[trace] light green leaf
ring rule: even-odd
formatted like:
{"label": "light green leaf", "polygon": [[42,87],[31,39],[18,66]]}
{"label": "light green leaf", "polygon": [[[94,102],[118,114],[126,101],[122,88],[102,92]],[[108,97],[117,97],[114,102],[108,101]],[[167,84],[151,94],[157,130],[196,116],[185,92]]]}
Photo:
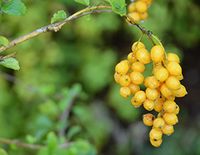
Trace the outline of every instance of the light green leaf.
{"label": "light green leaf", "polygon": [[6,151],[1,148],[0,149],[0,155],[7,155]]}
{"label": "light green leaf", "polygon": [[47,142],[49,154],[52,154],[57,148],[58,142],[57,137],[54,132],[50,132],[49,134],[48,132],[47,138]]}
{"label": "light green leaf", "polygon": [[10,43],[9,42],[8,39],[6,37],[2,36],[0,36],[0,46],[3,46],[1,45],[6,46]]}
{"label": "light green leaf", "polygon": [[63,10],[59,10],[58,12],[54,13],[53,17],[51,19],[51,23],[54,23],[65,19],[67,16],[66,12]]}
{"label": "light green leaf", "polygon": [[19,16],[25,14],[26,10],[26,6],[24,4],[21,0],[11,0],[6,3],[3,3],[2,8],[1,8],[3,12],[11,15],[15,15]]}
{"label": "light green leaf", "polygon": [[20,68],[18,60],[17,60],[14,58],[5,58],[7,59],[2,59],[4,60],[0,61],[0,65],[1,65],[8,68],[15,70],[19,70]]}
{"label": "light green leaf", "polygon": [[111,3],[112,9],[113,11],[118,14],[122,16],[126,15],[126,4],[125,0],[109,0],[110,5]]}
{"label": "light green leaf", "polygon": [[90,4],[90,0],[74,0],[78,3],[80,3],[87,6]]}

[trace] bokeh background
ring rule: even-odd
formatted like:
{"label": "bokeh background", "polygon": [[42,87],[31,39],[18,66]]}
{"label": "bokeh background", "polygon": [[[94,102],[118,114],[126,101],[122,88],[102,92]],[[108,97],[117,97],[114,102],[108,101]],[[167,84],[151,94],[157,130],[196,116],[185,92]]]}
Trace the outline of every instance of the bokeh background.
{"label": "bokeh background", "polygon": [[[186,97],[176,100],[181,110],[179,114],[179,122],[175,127],[175,133],[169,137],[165,137],[160,148],[155,148],[150,145],[148,135],[150,129],[142,124],[142,115],[147,112],[141,108],[136,109],[131,106],[129,99],[123,99],[119,94],[119,88],[115,83],[113,78],[114,68],[117,62],[125,58],[130,51],[132,43],[138,40],[142,33],[136,27],[128,25],[122,17],[112,13],[104,13],[86,16],[66,24],[58,33],[46,33],[41,35],[7,51],[6,53],[17,52],[16,58],[20,60],[21,70],[16,72],[0,67],[0,138],[17,139],[27,143],[47,145],[44,149],[38,150],[32,150],[9,145],[1,144],[1,147],[7,150],[9,155],[49,155],[53,154],[62,155],[93,155],[97,154],[104,155],[200,155],[200,149],[200,60],[200,0],[169,0],[165,1],[161,0],[155,0],[149,10],[149,18],[141,24],[158,36],[161,40],[167,50],[178,54],[181,58],[184,77],[183,83],[189,92]],[[54,1],[48,0],[25,0],[28,10],[24,16],[16,16],[0,15],[0,33],[11,40],[49,23],[53,13],[61,9],[66,10],[69,15],[85,7],[71,0],[58,0]],[[63,149],[55,148],[59,143],[63,143],[65,139],[71,144]],[[152,47],[150,43],[144,36],[143,40],[148,48]],[[93,5],[102,4],[101,1],[94,1]],[[151,72],[150,67],[146,72]]]}

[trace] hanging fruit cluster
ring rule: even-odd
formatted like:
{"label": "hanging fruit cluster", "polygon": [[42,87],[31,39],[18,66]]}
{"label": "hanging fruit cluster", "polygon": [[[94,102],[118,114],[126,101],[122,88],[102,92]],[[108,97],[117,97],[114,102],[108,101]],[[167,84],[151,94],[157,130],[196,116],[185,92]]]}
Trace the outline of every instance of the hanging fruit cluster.
{"label": "hanging fruit cluster", "polygon": [[128,10],[128,16],[129,16],[134,19],[135,22],[140,22],[138,21],[145,20],[148,16],[148,7],[151,5],[152,1],[153,0],[138,0],[136,1],[135,1],[130,4],[129,3]]}
{"label": "hanging fruit cluster", "polygon": [[[123,60],[116,65],[114,77],[116,82],[121,86],[120,91],[120,95],[125,98],[132,96],[131,101],[132,105],[136,108],[142,106],[148,111],[154,111],[158,113],[156,117],[150,113],[143,115],[143,123],[147,126],[153,126],[149,134],[150,141],[153,146],[158,147],[162,144],[162,134],[171,135],[174,131],[174,124],[178,123],[178,119],[177,115],[179,112],[179,107],[174,100],[175,100],[175,97],[184,97],[187,93],[186,88],[179,81],[183,79],[182,70],[179,58],[176,54],[172,53],[166,54],[164,49],[162,45],[156,45],[151,48],[150,52],[146,49],[144,43],[137,41],[132,46],[132,52],[128,56],[126,60]],[[144,77],[143,73],[145,70],[145,65],[153,62],[152,76]],[[145,90],[141,90],[142,83],[145,87]]]}

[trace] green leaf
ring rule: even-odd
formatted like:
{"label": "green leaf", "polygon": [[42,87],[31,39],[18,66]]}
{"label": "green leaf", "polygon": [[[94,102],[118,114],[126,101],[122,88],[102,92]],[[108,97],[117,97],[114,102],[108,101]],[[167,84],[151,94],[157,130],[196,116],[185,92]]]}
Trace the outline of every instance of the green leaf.
{"label": "green leaf", "polygon": [[50,132],[49,134],[48,132],[47,138],[47,142],[49,154],[51,154],[57,149],[58,143],[57,137],[54,132]]}
{"label": "green leaf", "polygon": [[126,15],[126,4],[125,0],[109,0],[110,5],[111,3],[112,9],[113,11],[118,14],[122,16]]}
{"label": "green leaf", "polygon": [[87,6],[90,4],[90,0],[74,0],[78,3],[80,3]]}
{"label": "green leaf", "polygon": [[1,65],[8,68],[15,70],[19,70],[20,68],[18,60],[17,60],[14,58],[7,58],[3,59],[1,62],[0,60],[0,65]]}
{"label": "green leaf", "polygon": [[9,42],[8,39],[6,37],[2,36],[0,36],[0,46],[3,46],[1,45],[6,46],[10,43]]}
{"label": "green leaf", "polygon": [[4,151],[1,147],[0,149],[0,155],[8,155],[5,150]]}
{"label": "green leaf", "polygon": [[65,19],[67,16],[66,12],[63,10],[59,10],[58,12],[54,13],[53,17],[51,19],[51,23],[54,23]]}
{"label": "green leaf", "polygon": [[19,16],[25,14],[26,10],[26,6],[24,4],[21,0],[11,0],[6,3],[3,3],[2,8],[1,8],[3,12],[7,14]]}

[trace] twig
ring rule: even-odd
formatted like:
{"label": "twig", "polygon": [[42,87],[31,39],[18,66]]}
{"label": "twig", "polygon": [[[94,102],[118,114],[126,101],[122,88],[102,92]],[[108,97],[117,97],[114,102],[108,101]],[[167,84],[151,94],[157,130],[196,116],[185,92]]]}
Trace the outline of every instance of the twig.
{"label": "twig", "polygon": [[4,46],[0,47],[0,53],[25,41],[35,37],[43,33],[51,31],[55,31],[55,32],[59,31],[62,27],[63,26],[70,21],[86,15],[94,13],[103,12],[109,12],[111,11],[111,7],[109,6],[96,6],[92,7],[89,7],[79,11],[70,16],[63,21],[54,23],[55,24],[50,24],[48,25],[35,30],[36,31],[32,31],[32,32],[15,39],[12,41],[6,46]]}

